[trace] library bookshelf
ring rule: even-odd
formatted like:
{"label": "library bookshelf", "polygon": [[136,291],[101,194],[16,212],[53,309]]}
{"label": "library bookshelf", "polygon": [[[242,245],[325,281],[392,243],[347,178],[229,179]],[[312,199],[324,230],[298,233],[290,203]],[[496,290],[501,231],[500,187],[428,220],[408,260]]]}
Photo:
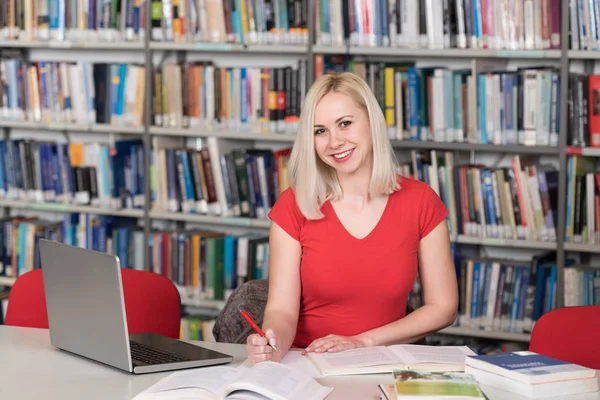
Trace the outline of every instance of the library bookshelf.
{"label": "library bookshelf", "polygon": [[[164,18],[154,19],[150,8],[171,3],[154,0],[145,2],[144,22],[138,20],[139,26],[153,27],[139,40],[81,40],[67,38],[63,40],[43,40],[12,38],[2,32],[0,20],[0,59],[16,57],[27,63],[32,51],[42,50],[46,52],[102,52],[106,54],[137,54],[144,60],[140,65],[148,72],[160,67],[167,55],[176,56],[176,63],[185,63],[188,57],[200,56],[206,61],[232,55],[238,60],[296,56],[306,61],[296,78],[305,82],[301,87],[304,91],[322,71],[323,60],[331,56],[374,63],[407,63],[428,60],[443,66],[449,59],[465,63],[473,75],[491,72],[490,65],[515,61],[537,66],[551,61],[555,80],[559,81],[555,101],[556,143],[498,142],[470,136],[461,141],[427,140],[391,137],[392,146],[398,154],[414,154],[422,152],[452,153],[456,158],[483,155],[507,157],[547,157],[553,159],[558,171],[556,186],[554,225],[556,239],[493,237],[469,234],[460,229],[452,231],[452,243],[477,249],[496,248],[508,253],[513,249],[556,252],[555,269],[555,308],[565,304],[565,281],[564,274],[569,252],[590,254],[600,253],[600,245],[596,240],[585,243],[567,240],[568,220],[567,210],[570,199],[568,171],[570,157],[600,157],[600,148],[592,148],[588,139],[583,146],[570,139],[569,108],[572,101],[570,72],[573,64],[582,63],[585,74],[593,74],[593,62],[600,57],[600,52],[575,34],[570,34],[573,18],[582,24],[586,16],[574,16],[569,2],[546,2],[561,9],[546,9],[546,18],[552,17],[552,33],[560,36],[559,45],[534,46],[526,49],[492,48],[475,48],[470,43],[463,48],[443,46],[439,48],[384,46],[335,45],[329,36],[339,35],[339,19],[333,19],[329,28],[323,26],[323,0],[296,0],[300,7],[294,25],[299,36],[286,43],[283,39],[274,43],[210,43],[198,40],[155,40],[156,29],[162,37],[166,26]],[[119,135],[138,140],[143,153],[140,168],[148,173],[152,167],[152,151],[161,140],[170,139],[177,145],[198,138],[212,138],[240,147],[291,146],[295,138],[290,130],[280,132],[241,126],[180,126],[158,126],[155,119],[156,107],[150,94],[155,90],[155,74],[145,73],[143,80],[143,113],[137,125],[102,123],[95,121],[74,122],[30,120],[26,118],[0,118],[5,140],[10,140],[12,131],[34,131],[36,139],[43,140],[48,133],[108,135],[113,143]],[[179,230],[189,224],[224,231],[240,229],[267,235],[270,223],[266,218],[213,215],[209,213],[192,213],[152,207],[153,189],[150,179],[144,179],[139,194],[144,200],[143,205],[136,208],[119,208],[2,198],[0,205],[7,213],[11,210],[50,213],[78,213],[138,219],[144,247],[142,265],[148,265],[153,256],[150,244],[154,231],[153,224],[158,221],[176,222]],[[453,326],[445,329],[441,333],[459,336],[525,342],[529,341],[529,333],[509,332]],[[225,301],[182,297],[184,305],[194,308],[219,311]],[[11,285],[15,277],[0,277],[0,285]],[[474,112],[473,119],[476,127],[481,116]],[[407,12],[415,12],[412,4],[406,8]],[[328,0],[335,6],[337,0]]]}

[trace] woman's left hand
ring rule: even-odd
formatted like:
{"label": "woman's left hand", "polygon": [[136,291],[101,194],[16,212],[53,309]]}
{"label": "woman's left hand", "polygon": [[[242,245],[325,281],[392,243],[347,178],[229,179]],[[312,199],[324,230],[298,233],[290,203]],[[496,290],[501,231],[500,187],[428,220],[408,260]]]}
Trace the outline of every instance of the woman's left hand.
{"label": "woman's left hand", "polygon": [[332,352],[337,352],[357,348],[367,347],[366,342],[356,336],[350,336],[350,337],[331,334],[315,340],[304,350],[304,353],[313,352],[317,353]]}

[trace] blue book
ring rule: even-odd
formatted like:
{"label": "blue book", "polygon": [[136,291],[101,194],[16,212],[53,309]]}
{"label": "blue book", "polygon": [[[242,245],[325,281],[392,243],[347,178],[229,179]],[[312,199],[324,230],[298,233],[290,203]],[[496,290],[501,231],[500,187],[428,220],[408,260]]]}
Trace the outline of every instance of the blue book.
{"label": "blue book", "polygon": [[535,384],[551,382],[562,380],[583,379],[595,376],[595,370],[528,351],[516,351],[489,355],[471,356],[467,356],[465,364],[478,370],[485,371],[510,379],[529,384]]}

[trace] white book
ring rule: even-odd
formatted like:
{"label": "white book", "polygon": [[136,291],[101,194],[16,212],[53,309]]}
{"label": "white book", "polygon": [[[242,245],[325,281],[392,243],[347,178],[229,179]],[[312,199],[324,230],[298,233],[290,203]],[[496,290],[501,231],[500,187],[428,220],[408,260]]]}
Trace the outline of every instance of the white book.
{"label": "white book", "polygon": [[172,400],[197,398],[208,399],[226,399],[233,398],[241,400],[263,399],[278,400],[321,400],[325,398],[332,392],[333,388],[322,386],[308,373],[299,368],[271,361],[259,363],[249,368],[244,364],[237,367],[221,366],[180,371],[171,374],[136,396],[133,400],[168,399]]}
{"label": "white book", "polygon": [[476,355],[473,351],[466,346],[434,346],[407,344],[367,347],[331,353],[307,353],[308,357],[313,361],[323,376],[338,375],[353,375],[391,372],[395,369],[403,369],[437,371],[463,371],[466,355]]}
{"label": "white book", "polygon": [[432,105],[433,116],[432,121],[430,121],[433,133],[433,139],[437,142],[446,142],[446,133],[448,122],[446,119],[446,96],[445,92],[446,88],[445,81],[445,71],[442,67],[435,70],[431,79]]}
{"label": "white book", "polygon": [[536,33],[535,24],[535,5],[534,7],[535,0],[524,0],[523,24],[524,28],[525,44],[525,49],[529,50],[533,50],[535,47],[535,31]]}
{"label": "white book", "polygon": [[227,203],[221,166],[219,161],[221,153],[225,152],[229,149],[222,149],[225,151],[221,151],[220,147],[225,146],[225,142],[213,137],[208,137],[206,141],[208,150],[210,157],[212,173],[214,178],[214,182],[217,200],[217,207],[214,211],[214,214],[225,217],[232,216],[232,212]]}
{"label": "white book", "polygon": [[501,266],[499,262],[493,262],[492,264],[490,284],[490,289],[488,297],[487,308],[484,322],[483,323],[484,329],[490,331],[493,329],[496,304],[496,300]]}
{"label": "white book", "polygon": [[401,5],[401,10],[400,14],[401,18],[401,32],[399,36],[398,43],[399,47],[418,48],[420,44],[420,34],[419,23],[420,19],[419,6],[419,1],[407,0],[402,0]]}
{"label": "white book", "polygon": [[467,366],[465,366],[465,373],[473,375],[479,384],[497,388],[513,393],[531,398],[543,398],[572,395],[578,393],[594,392],[598,390],[598,381],[595,377],[591,378],[563,381],[552,382],[543,384],[527,384],[514,380],[507,379],[499,375]]}
{"label": "white book", "polygon": [[239,236],[237,243],[237,252],[238,256],[236,260],[236,274],[238,278],[243,280],[248,277],[248,257],[249,237],[245,236]]}

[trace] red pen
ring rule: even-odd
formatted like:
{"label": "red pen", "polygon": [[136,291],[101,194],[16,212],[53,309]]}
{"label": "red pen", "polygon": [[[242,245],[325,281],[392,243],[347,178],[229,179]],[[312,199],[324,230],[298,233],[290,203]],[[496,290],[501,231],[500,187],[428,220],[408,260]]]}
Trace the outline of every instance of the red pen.
{"label": "red pen", "polygon": [[[252,327],[261,337],[266,337],[264,332],[262,330],[255,322],[249,314],[242,310],[239,311],[242,316]],[[268,344],[276,351],[278,351],[276,347],[274,345]]]}

